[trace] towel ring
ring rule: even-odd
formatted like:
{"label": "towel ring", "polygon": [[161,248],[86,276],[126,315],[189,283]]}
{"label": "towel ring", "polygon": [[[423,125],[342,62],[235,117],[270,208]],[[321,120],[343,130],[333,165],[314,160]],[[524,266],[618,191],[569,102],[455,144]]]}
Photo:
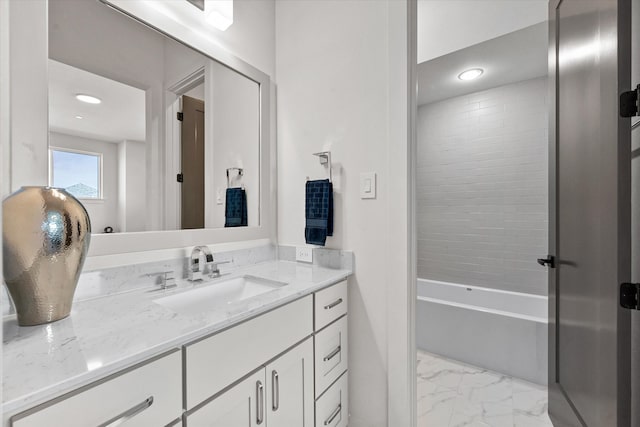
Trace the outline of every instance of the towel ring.
{"label": "towel ring", "polygon": [[[226,170],[227,184],[227,188],[231,188],[230,179],[230,171],[237,171],[237,176],[239,177],[243,177],[244,173],[243,168],[235,167],[231,167],[233,168],[227,168]],[[244,190],[244,183],[240,184]]]}
{"label": "towel ring", "polygon": [[[318,157],[321,165],[325,165],[325,167],[328,167],[328,176],[329,182],[332,182],[332,171],[331,152],[329,151],[325,151],[323,152],[313,153],[313,155]],[[309,177],[307,177],[307,181],[310,181]]]}

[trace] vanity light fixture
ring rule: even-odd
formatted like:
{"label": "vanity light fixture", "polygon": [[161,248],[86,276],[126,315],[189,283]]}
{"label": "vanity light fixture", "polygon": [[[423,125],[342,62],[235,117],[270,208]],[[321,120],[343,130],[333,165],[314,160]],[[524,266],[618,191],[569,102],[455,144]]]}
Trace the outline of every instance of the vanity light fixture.
{"label": "vanity light fixture", "polygon": [[458,77],[461,80],[466,81],[475,79],[481,76],[484,72],[485,71],[481,68],[475,68],[467,70],[466,70],[459,74]]}
{"label": "vanity light fixture", "polygon": [[205,0],[204,5],[204,11],[207,22],[222,31],[227,30],[233,23],[233,0]]}
{"label": "vanity light fixture", "polygon": [[94,96],[80,93],[75,95],[76,99],[82,102],[88,103],[91,104],[99,104],[103,101],[101,99]]}

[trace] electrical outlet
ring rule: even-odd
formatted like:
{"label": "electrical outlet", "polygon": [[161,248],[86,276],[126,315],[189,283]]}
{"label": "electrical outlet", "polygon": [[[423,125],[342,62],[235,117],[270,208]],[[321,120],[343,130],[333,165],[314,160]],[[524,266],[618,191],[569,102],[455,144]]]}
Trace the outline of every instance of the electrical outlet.
{"label": "electrical outlet", "polygon": [[312,262],[312,258],[313,250],[311,247],[296,247],[296,260],[299,261],[311,263]]}

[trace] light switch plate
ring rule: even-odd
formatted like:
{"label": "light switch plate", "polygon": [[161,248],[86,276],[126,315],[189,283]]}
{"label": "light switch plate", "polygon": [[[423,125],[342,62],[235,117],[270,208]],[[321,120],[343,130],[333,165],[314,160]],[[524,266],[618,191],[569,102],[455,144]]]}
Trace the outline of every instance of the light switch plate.
{"label": "light switch plate", "polygon": [[360,173],[360,195],[361,199],[376,199],[376,173],[371,172],[369,173]]}
{"label": "light switch plate", "polygon": [[296,247],[296,260],[299,261],[311,263],[312,261],[313,249],[310,247]]}
{"label": "light switch plate", "polygon": [[216,196],[216,204],[219,205],[223,205],[223,201],[222,196],[223,190],[220,188],[218,188]]}

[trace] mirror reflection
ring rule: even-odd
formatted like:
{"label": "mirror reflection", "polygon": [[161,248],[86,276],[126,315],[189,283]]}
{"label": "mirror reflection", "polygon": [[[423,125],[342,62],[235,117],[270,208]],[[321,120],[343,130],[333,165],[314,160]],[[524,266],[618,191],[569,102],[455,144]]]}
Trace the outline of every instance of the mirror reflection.
{"label": "mirror reflection", "polygon": [[260,85],[253,80],[192,49],[125,16],[101,3],[51,0],[49,5],[49,185],[64,188],[82,201],[91,217],[93,232],[127,232],[253,226],[259,226],[260,156]]}

